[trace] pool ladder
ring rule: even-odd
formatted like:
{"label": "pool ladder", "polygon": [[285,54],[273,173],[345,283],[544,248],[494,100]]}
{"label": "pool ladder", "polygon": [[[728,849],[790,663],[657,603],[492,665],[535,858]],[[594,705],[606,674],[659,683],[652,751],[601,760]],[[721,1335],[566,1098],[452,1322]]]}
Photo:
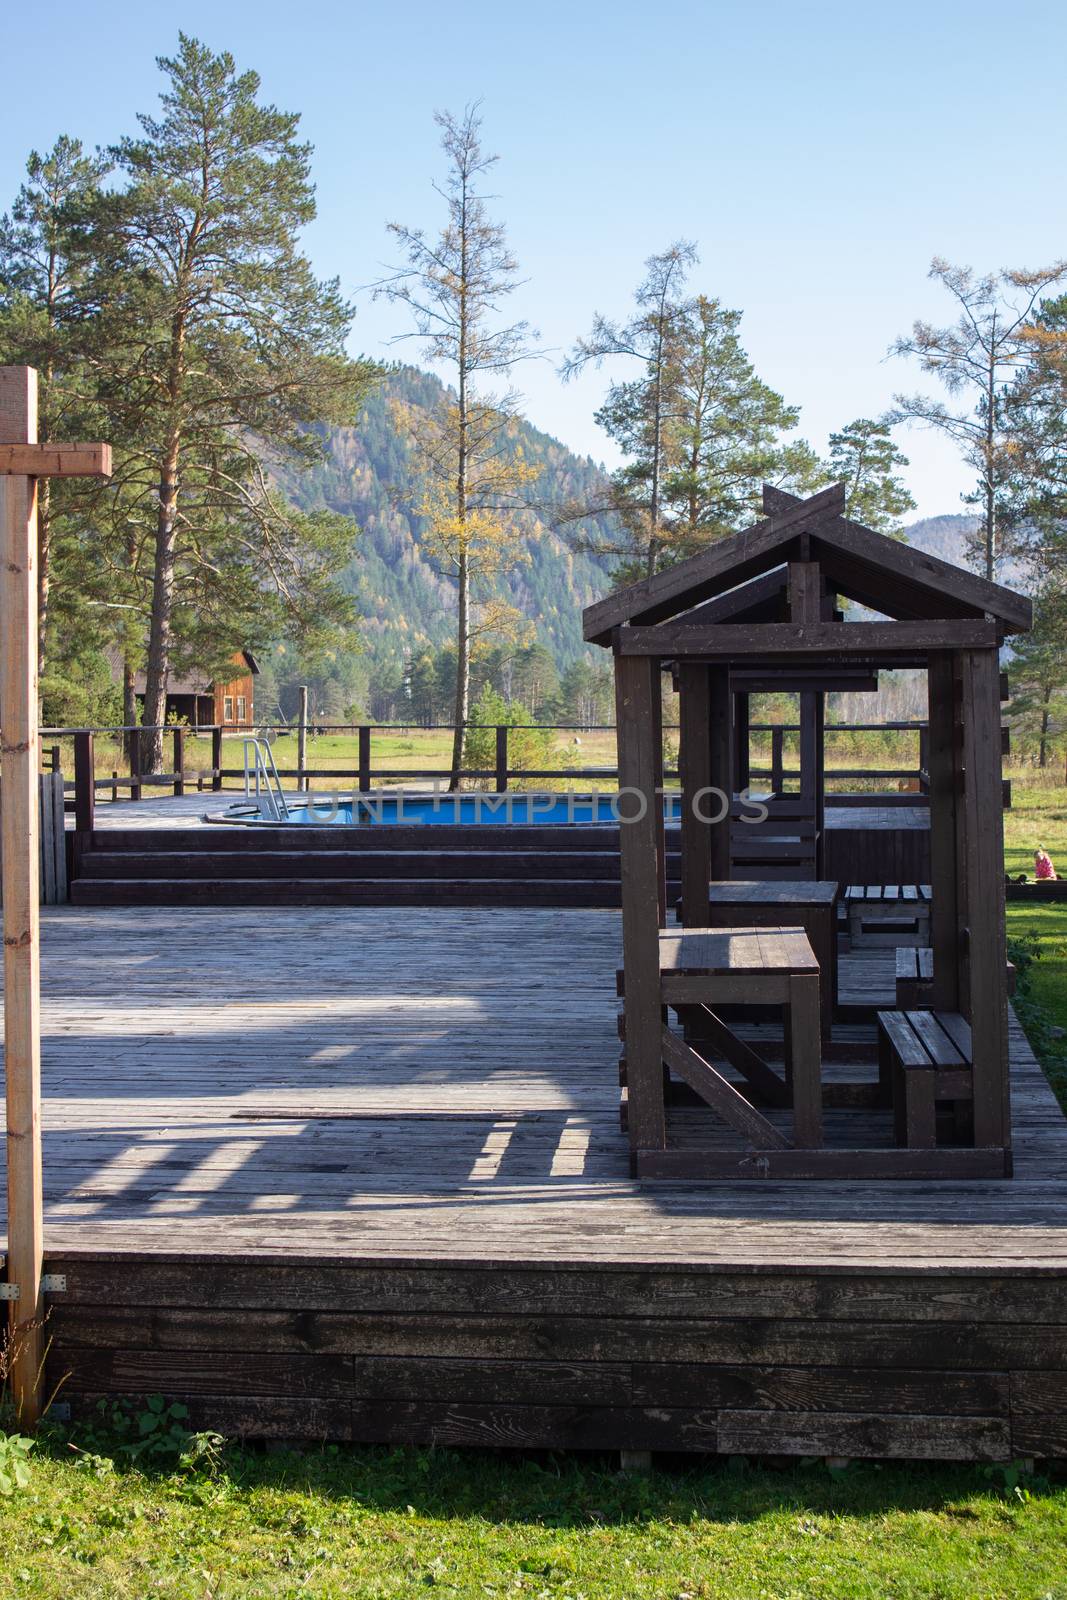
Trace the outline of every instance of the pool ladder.
{"label": "pool ladder", "polygon": [[243,742],[244,752],[245,800],[255,800],[260,813],[273,821],[289,820],[289,811],[280,780],[270,741],[257,738],[245,738]]}

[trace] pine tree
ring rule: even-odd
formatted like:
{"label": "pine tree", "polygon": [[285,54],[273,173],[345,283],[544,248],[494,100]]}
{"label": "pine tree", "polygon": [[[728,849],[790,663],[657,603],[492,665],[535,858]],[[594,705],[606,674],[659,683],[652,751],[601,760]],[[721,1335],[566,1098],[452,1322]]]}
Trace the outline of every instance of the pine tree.
{"label": "pine tree", "polygon": [[901,517],[915,508],[915,502],[895,471],[909,464],[892,440],[891,419],[858,418],[830,437],[830,449],[825,471],[828,483],[844,482],[846,495],[846,515],[870,528],[897,537],[902,537]]}
{"label": "pine tree", "polygon": [[459,788],[470,699],[471,656],[475,641],[512,626],[517,614],[494,598],[501,576],[523,558],[522,530],[515,516],[535,472],[526,465],[509,432],[518,399],[513,391],[495,395],[482,389],[483,382],[504,379],[530,352],[531,331],[525,322],[502,323],[498,305],[517,288],[517,263],[508,246],[504,226],[492,220],[479,183],[499,158],[483,150],[478,106],[470,106],[459,116],[436,114],[447,165],[443,194],[447,209],[445,226],[431,243],[422,231],[394,222],[388,226],[407,259],[377,290],[409,309],[427,358],[451,372],[455,393],[434,411],[410,410],[404,414],[423,482],[416,508],[427,524],[423,543],[439,569],[454,584],[456,596],[456,661],[450,789]]}
{"label": "pine tree", "polygon": [[684,292],[687,276],[698,259],[693,242],[681,239],[660,254],[650,257],[645,264],[646,272],[634,295],[636,313],[626,321],[618,322],[596,313],[590,335],[577,341],[560,369],[565,382],[592,365],[598,368],[606,361],[621,358],[638,363],[639,377],[612,384],[595,418],[630,460],[613,476],[614,492],[608,505],[571,510],[571,517],[584,515],[584,510],[613,511],[619,516],[627,535],[623,548],[604,551],[640,564],[646,577],[654,576],[669,538],[664,517],[664,481],[671,464],[670,433],[676,419],[685,323],[693,305]]}
{"label": "pine tree", "polygon": [[1013,726],[1036,752],[1039,766],[1045,768],[1053,745],[1059,745],[1067,728],[1067,651],[1063,648],[1067,633],[1067,596],[1060,589],[1047,589],[1035,600],[1033,630],[1013,639],[1009,675],[1011,698],[1007,710]]}
{"label": "pine tree", "polygon": [[[106,158],[86,155],[79,141],[63,135],[45,156],[32,151],[27,162],[27,181],[21,186],[9,214],[0,219],[0,364],[27,364],[37,369],[39,380],[38,438],[43,442],[64,437],[95,436],[100,430],[90,399],[91,386],[85,368],[84,330],[89,262],[84,248],[83,227],[110,167]],[[55,533],[64,515],[86,498],[80,484],[43,478],[38,485],[38,564],[39,672],[43,685],[48,676]],[[66,645],[74,618],[74,595],[67,595]],[[80,631],[92,633],[91,620],[79,614]]]}
{"label": "pine tree", "polygon": [[[326,513],[297,515],[270,481],[271,461],[313,460],[320,447],[311,424],[352,418],[372,372],[343,354],[352,313],[333,283],[319,283],[298,247],[299,233],[315,216],[309,147],[297,140],[298,117],[260,103],[257,74],[237,72],[233,59],[180,34],[178,55],[158,62],[168,81],[159,118],[142,115],[140,136],[124,139],[110,153],[126,185],[102,198],[91,242],[96,258],[94,353],[99,394],[112,420],[122,459],[117,479],[130,508],[105,551],[117,571],[143,555],[148,617],[144,722],[156,729],[163,723],[168,675],[180,649],[208,667],[239,643],[253,643],[288,621],[301,630],[346,618],[351,610],[331,581],[351,547],[351,525]],[[156,730],[145,738],[147,766],[160,769],[163,735]]]}
{"label": "pine tree", "polygon": [[955,409],[925,395],[897,395],[893,421],[910,420],[929,426],[951,438],[976,476],[976,487],[966,502],[981,507],[981,522],[973,553],[986,578],[993,579],[1003,555],[1018,442],[1009,401],[1012,388],[1030,358],[1029,332],[1039,295],[1067,275],[1067,261],[1040,271],[1007,271],[978,278],[970,268],[953,266],[935,257],[928,274],[946,288],[959,305],[959,317],[954,325],[939,328],[917,320],[910,337],[896,340],[889,353],[917,357],[923,372],[936,376],[950,395],[960,401]]}

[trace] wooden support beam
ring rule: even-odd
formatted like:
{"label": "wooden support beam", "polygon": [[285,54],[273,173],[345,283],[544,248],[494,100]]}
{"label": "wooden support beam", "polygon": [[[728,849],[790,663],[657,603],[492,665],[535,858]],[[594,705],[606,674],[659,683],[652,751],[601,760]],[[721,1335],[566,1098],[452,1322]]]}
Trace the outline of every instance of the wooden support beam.
{"label": "wooden support beam", "polygon": [[18,1285],[9,1323],[8,1381],[17,1419],[22,1426],[34,1425],[41,1413],[44,1351],[42,1290],[43,1236],[43,1184],[40,1115],[40,1058],[38,618],[37,477],[44,475],[109,475],[111,451],[104,445],[38,446],[37,372],[29,367],[0,367],[0,721],[3,782],[2,845],[8,1224],[8,1283]]}
{"label": "wooden support beam", "polygon": [[748,691],[739,692],[735,682],[732,682],[733,696],[734,758],[734,783],[737,792],[742,792],[750,786],[750,700]]}
{"label": "wooden support beam", "polygon": [[698,627],[666,622],[654,627],[619,627],[613,636],[617,655],[644,655],[662,658],[744,659],[748,657],[831,658],[857,657],[867,659],[898,654],[909,655],[943,648],[968,649],[996,648],[999,636],[994,623],[984,620],[957,619],[949,620],[840,623],[824,622],[807,623],[723,624]]}
{"label": "wooden support beam", "polygon": [[698,1093],[725,1123],[749,1141],[757,1149],[788,1149],[788,1141],[729,1081],[692,1048],[668,1030],[663,1028],[661,1039],[662,1056],[672,1070]]}
{"label": "wooden support beam", "polygon": [[[37,624],[37,536],[36,479],[23,475],[0,475],[0,711],[3,784],[2,833],[8,1225],[8,1279],[19,1286],[9,1321],[9,1385],[19,1423],[33,1426],[41,1411],[41,1371],[44,1355],[42,1290],[43,1234],[42,1162],[40,1116],[40,1009]],[[32,446],[37,432],[37,373],[31,368],[0,368],[0,438]]]}
{"label": "wooden support beam", "polygon": [[706,917],[709,885],[712,877],[710,827],[701,817],[715,814],[708,810],[708,796],[701,793],[712,786],[710,680],[709,669],[702,664],[686,663],[679,669],[679,779],[681,790],[681,889],[682,921],[684,926],[702,926]]}
{"label": "wooden support beam", "polygon": [[790,620],[794,623],[810,623],[823,621],[824,586],[820,567],[814,561],[795,561],[788,564],[788,583]]}
{"label": "wooden support beam", "polygon": [[0,443],[0,475],[22,475],[32,477],[64,477],[83,476],[110,478],[112,469],[111,446],[106,444]]}
{"label": "wooden support beam", "polygon": [[620,813],[630,819],[619,824],[628,1088],[628,1122],[631,1148],[665,1148],[666,1132],[660,1040],[662,1029],[659,954],[659,877],[656,813],[661,799],[656,795],[655,706],[660,694],[658,665],[649,658],[619,658],[615,666]]}
{"label": "wooden support beam", "polygon": [[715,816],[721,811],[719,820],[708,824],[710,839],[710,879],[725,879],[731,876],[731,803],[735,788],[733,765],[732,702],[728,669],[722,665],[707,669],[709,681],[709,735],[711,782],[727,799],[724,807],[716,796],[710,797],[708,815]]}
{"label": "wooden support beam", "polygon": [[931,886],[931,941],[933,953],[933,1004],[939,1009],[954,1011],[959,1010],[960,925],[959,920],[957,858],[957,807],[962,761],[955,705],[955,679],[952,656],[947,653],[933,653],[928,668],[928,736],[926,742],[930,820]]}
{"label": "wooden support beam", "polygon": [[707,1004],[692,1007],[692,1016],[703,1037],[744,1077],[758,1098],[766,1104],[783,1109],[789,1107],[790,1099],[786,1084],[752,1047],[737,1036],[721,1018]]}
{"label": "wooden support beam", "polygon": [[1003,847],[1003,825],[1001,801],[1000,711],[997,652],[964,652],[960,664],[965,781],[964,792],[970,1021],[973,1045],[974,1142],[977,1146],[1010,1145]]}

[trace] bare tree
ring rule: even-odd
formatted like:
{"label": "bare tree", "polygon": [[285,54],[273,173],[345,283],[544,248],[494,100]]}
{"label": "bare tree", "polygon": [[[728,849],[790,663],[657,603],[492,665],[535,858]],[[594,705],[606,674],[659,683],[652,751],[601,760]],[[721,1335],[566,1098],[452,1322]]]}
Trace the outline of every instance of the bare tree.
{"label": "bare tree", "polygon": [[1067,261],[1060,261],[1041,271],[1007,270],[978,278],[970,267],[957,267],[936,256],[928,273],[948,290],[960,307],[955,324],[939,328],[917,320],[910,336],[896,340],[889,353],[917,357],[923,371],[937,377],[958,404],[955,409],[926,395],[897,395],[893,422],[912,420],[933,428],[954,440],[978,481],[969,502],[981,506],[981,524],[975,548],[986,577],[992,580],[1002,555],[1003,500],[1014,471],[1015,443],[1008,402],[1009,390],[1032,354],[1028,332],[1040,294],[1067,276]]}

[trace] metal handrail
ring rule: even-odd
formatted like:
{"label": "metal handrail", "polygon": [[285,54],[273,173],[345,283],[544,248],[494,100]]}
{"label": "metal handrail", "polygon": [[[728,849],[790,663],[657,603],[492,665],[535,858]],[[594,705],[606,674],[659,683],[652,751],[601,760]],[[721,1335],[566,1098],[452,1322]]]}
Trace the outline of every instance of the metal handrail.
{"label": "metal handrail", "polygon": [[244,783],[246,800],[254,799],[259,809],[266,812],[271,821],[289,820],[289,812],[270,742],[253,737],[243,739],[244,755]]}

